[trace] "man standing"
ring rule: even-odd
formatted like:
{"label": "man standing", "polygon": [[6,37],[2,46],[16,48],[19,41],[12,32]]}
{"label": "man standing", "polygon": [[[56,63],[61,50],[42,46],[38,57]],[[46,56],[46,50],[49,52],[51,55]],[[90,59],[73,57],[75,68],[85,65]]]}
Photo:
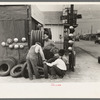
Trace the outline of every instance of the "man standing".
{"label": "man standing", "polygon": [[41,56],[43,63],[45,60],[44,54],[42,50],[41,43],[37,42],[36,41],[35,45],[32,45],[26,57],[27,64],[29,77],[31,81],[33,79],[33,75],[32,70],[34,73],[36,78],[39,78],[41,76],[39,74],[37,64],[38,66],[39,58],[38,59],[39,55]]}

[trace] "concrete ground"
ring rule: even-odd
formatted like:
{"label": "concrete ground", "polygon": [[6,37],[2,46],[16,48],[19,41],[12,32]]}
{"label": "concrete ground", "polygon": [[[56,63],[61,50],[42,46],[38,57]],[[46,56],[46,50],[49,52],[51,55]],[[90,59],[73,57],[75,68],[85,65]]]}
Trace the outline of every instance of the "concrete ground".
{"label": "concrete ground", "polygon": [[52,80],[49,78],[47,79],[43,78],[39,79],[35,79],[35,76],[33,80],[26,79],[22,77],[18,78],[12,78],[11,76],[1,77],[0,78],[0,83],[46,83],[50,82],[48,83],[56,82],[54,83],[58,82],[56,83],[61,82],[59,83],[66,82],[99,82],[100,80],[100,64],[98,64],[97,59],[90,55],[88,53],[77,47],[76,48],[76,61],[75,72],[67,72],[64,78],[62,79],[58,79],[60,78]]}

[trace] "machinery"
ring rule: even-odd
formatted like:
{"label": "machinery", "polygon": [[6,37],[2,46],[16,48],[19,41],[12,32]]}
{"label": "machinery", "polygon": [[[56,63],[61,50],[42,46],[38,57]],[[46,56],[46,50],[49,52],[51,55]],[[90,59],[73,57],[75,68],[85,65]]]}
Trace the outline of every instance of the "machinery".
{"label": "machinery", "polygon": [[75,31],[75,28],[79,25],[77,23],[77,19],[83,18],[82,17],[82,15],[81,14],[77,14],[77,10],[74,10],[74,5],[71,5],[70,8],[65,8],[63,11],[63,15],[61,16],[61,20],[63,20],[64,24],[63,22],[64,28],[65,32],[64,30],[65,35],[63,35],[67,38],[64,39],[64,47],[67,51],[68,49],[69,55],[69,70],[70,70],[74,71],[75,61],[75,53],[73,43],[74,45],[74,40],[75,40],[73,35]]}

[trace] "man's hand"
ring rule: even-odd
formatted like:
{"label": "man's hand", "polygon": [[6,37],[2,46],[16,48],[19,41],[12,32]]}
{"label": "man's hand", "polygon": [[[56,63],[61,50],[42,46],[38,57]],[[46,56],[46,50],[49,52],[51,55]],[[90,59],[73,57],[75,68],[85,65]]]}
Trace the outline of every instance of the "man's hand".
{"label": "man's hand", "polygon": [[47,62],[46,58],[44,61],[43,59],[43,64],[46,64],[47,63],[46,60]]}

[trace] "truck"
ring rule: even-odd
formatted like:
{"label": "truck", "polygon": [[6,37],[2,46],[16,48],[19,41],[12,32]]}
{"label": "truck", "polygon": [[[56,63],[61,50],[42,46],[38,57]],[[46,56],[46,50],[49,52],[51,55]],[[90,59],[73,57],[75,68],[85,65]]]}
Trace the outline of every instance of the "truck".
{"label": "truck", "polygon": [[100,33],[98,33],[96,34],[95,45],[96,43],[100,44]]}

